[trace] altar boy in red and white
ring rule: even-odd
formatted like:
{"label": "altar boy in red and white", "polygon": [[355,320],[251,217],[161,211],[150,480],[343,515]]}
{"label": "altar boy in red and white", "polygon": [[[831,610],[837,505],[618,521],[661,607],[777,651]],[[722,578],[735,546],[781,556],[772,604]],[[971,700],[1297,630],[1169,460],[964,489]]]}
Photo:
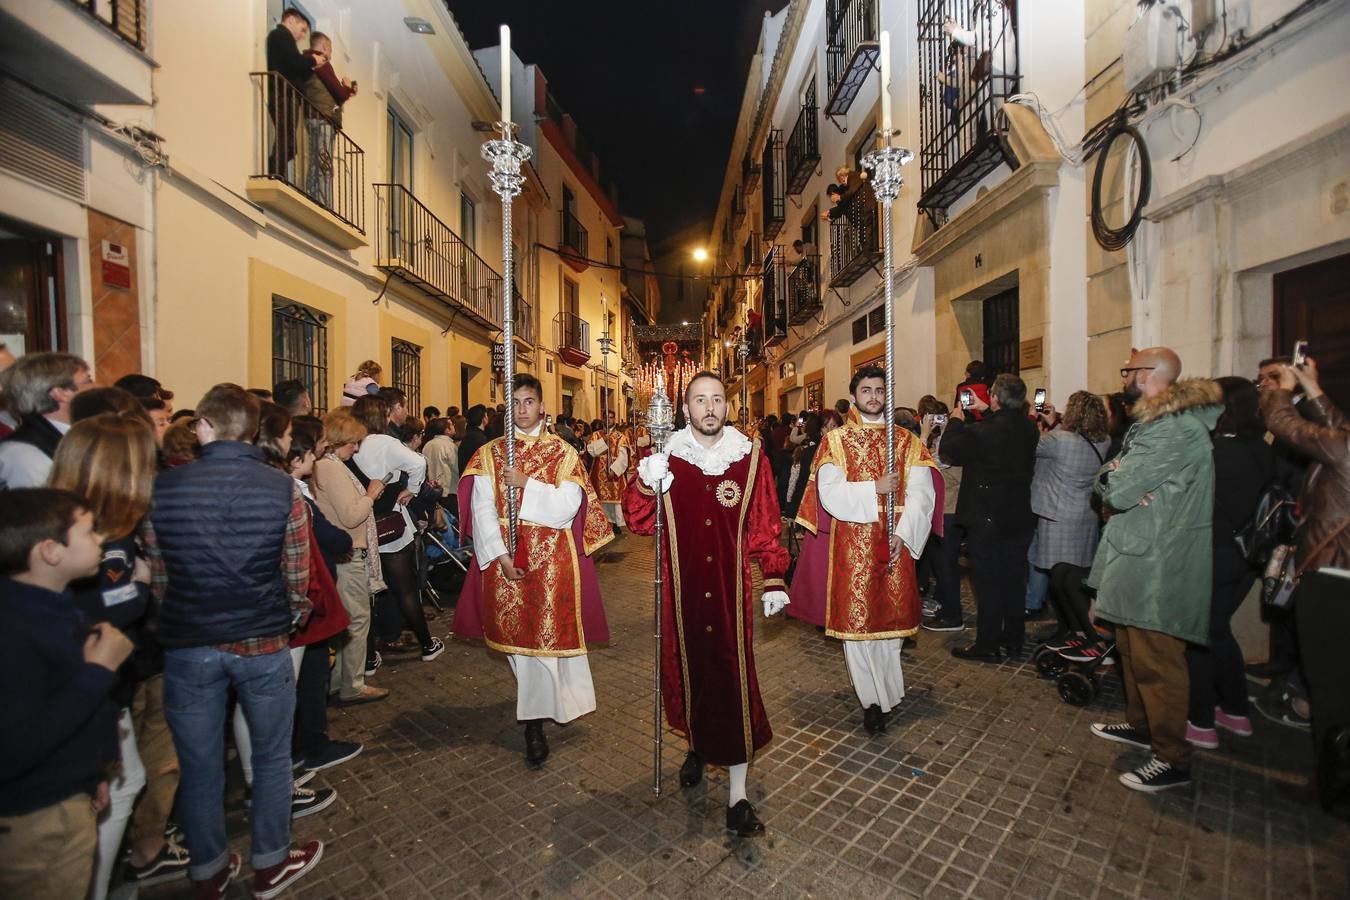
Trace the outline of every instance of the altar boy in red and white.
{"label": "altar boy in red and white", "polygon": [[780,514],[770,465],[760,445],[726,423],[726,388],[718,375],[704,371],[689,381],[684,400],[686,427],[672,435],[664,453],[653,453],[644,460],[624,496],[624,516],[634,534],[649,535],[655,533],[656,487],[664,489],[665,538],[662,609],[662,691],[665,714],[672,728],[687,737],[690,749],[679,775],[684,788],[699,784],[706,764],[729,767],[727,830],[744,837],[762,834],[764,830],[745,791],[749,763],[772,737],[757,680],[752,642],[754,609],[750,563],[755,561],[762,571],[764,615],[776,615],[788,602],[783,579],[790,559],[780,542]]}

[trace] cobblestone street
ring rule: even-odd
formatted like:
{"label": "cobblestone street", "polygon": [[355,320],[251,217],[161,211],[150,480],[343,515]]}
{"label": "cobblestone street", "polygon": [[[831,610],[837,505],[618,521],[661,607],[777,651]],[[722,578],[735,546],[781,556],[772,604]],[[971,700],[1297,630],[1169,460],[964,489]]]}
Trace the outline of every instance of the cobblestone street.
{"label": "cobblestone street", "polygon": [[[705,786],[682,793],[675,777],[685,749],[679,738],[667,734],[662,798],[651,793],[651,541],[627,536],[604,550],[600,570],[614,641],[590,655],[600,709],[566,728],[547,727],[553,754],[541,771],[527,770],[514,714],[514,682],[504,659],[459,641],[436,663],[391,660],[372,682],[394,690],[386,703],[331,712],[330,733],[366,743],[363,756],[319,776],[311,786],[332,785],[340,797],[326,812],[296,822],[296,837],[326,840],[324,861],[293,895],[317,898],[517,896],[883,897],[1345,897],[1350,889],[1350,826],[1324,815],[1298,792],[1311,759],[1305,736],[1257,718],[1257,736],[1199,756],[1194,789],[1147,797],[1122,788],[1115,777],[1141,758],[1089,735],[1090,721],[1119,719],[1122,700],[1113,675],[1099,702],[1083,710],[1064,704],[1026,661],[989,666],[952,660],[945,646],[954,636],[926,634],[904,655],[908,697],[884,736],[866,736],[837,643],[797,621],[756,619],[759,676],[775,739],[750,771],[750,795],[769,831],[759,840],[731,839],[723,829],[725,770],[710,770]],[[243,815],[235,811],[230,828],[248,870]],[[152,894],[183,895],[185,881]],[[442,633],[450,625],[448,612],[432,623]]]}

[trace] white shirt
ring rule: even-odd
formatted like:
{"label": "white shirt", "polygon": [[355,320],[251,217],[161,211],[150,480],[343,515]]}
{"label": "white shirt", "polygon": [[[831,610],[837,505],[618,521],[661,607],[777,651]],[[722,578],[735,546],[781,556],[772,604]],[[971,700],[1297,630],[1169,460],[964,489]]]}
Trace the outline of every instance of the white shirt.
{"label": "white shirt", "polygon": [[[581,487],[573,482],[565,482],[560,488],[529,477],[519,499],[518,519],[554,529],[569,528],[582,504],[584,497]],[[498,517],[496,502],[496,485],[483,476],[470,476],[474,478],[472,487],[473,545],[475,556],[482,570],[508,551],[503,526]],[[538,436],[542,430],[542,423],[528,433],[517,428],[517,434],[523,436]]]}
{"label": "white shirt", "polygon": [[[397,482],[399,472],[406,472],[408,476],[407,490],[416,496],[420,491],[426,477],[426,460],[418,453],[408,448],[394,437],[384,434],[371,434],[364,439],[353,459],[368,479],[387,482]],[[407,546],[414,540],[413,522],[406,507],[396,507],[401,511],[407,527],[401,537],[379,546],[379,553],[395,553]]]}
{"label": "white shirt", "polygon": [[[817,474],[818,491],[822,506],[835,519],[858,523],[870,523],[879,521],[880,513],[875,480],[853,482],[846,480],[844,471],[832,463],[823,464]],[[931,475],[925,466],[911,466],[906,476],[904,498],[896,498],[901,507],[895,530],[916,561],[922,553],[930,533],[936,497]],[[864,421],[881,422],[880,418],[870,420],[864,416]]]}
{"label": "white shirt", "polygon": [[[0,443],[0,489],[10,489],[42,487],[47,483],[54,461],[35,446],[21,441],[6,440]],[[71,428],[71,424],[48,417],[47,421],[64,436]]]}

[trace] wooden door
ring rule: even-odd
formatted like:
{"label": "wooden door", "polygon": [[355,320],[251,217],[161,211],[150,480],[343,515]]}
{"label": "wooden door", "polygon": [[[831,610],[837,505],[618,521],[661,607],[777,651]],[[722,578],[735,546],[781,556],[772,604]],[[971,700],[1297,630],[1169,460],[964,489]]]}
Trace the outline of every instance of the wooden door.
{"label": "wooden door", "polygon": [[1278,273],[1274,277],[1273,356],[1289,355],[1296,340],[1309,340],[1309,354],[1316,359],[1323,390],[1342,411],[1350,411],[1350,254],[1341,256]]}

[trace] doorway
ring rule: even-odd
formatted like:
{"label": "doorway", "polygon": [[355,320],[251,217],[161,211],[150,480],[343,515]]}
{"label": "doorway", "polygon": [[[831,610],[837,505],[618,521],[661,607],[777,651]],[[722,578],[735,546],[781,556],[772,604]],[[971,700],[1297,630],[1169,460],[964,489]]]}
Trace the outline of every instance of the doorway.
{"label": "doorway", "polygon": [[1018,291],[1015,287],[990,297],[983,302],[983,359],[987,376],[990,380],[1002,373],[1019,374],[1020,329]]}
{"label": "doorway", "polygon": [[1337,407],[1344,410],[1350,402],[1350,253],[1319,262],[1276,273],[1273,278],[1274,314],[1272,356],[1288,356],[1296,340],[1309,340],[1309,354],[1315,358],[1323,390]]}
{"label": "doorway", "polygon": [[22,235],[6,229],[6,223],[0,222],[0,340],[15,357],[34,352],[67,350],[67,341],[62,256],[63,248],[61,239]]}

